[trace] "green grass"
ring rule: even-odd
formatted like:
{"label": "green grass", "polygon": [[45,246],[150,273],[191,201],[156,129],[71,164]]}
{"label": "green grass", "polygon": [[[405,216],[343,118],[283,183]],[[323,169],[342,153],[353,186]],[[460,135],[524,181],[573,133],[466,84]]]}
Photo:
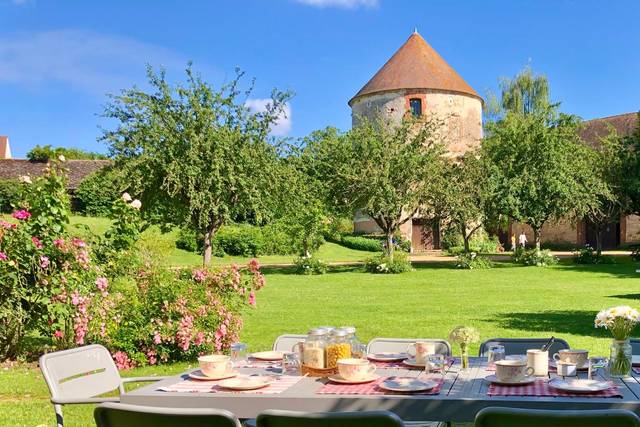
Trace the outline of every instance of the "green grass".
{"label": "green grass", "polygon": [[[593,319],[596,312],[605,307],[624,304],[640,307],[640,274],[634,272],[638,264],[622,259],[617,265],[579,266],[565,262],[549,268],[520,267],[507,263],[498,263],[496,268],[488,270],[456,270],[449,264],[433,264],[418,266],[414,272],[391,276],[365,274],[354,268],[342,267],[322,276],[300,276],[291,274],[290,269],[267,269],[267,286],[258,293],[257,307],[246,312],[242,340],[248,343],[252,351],[268,349],[276,336],[285,333],[305,333],[309,327],[325,324],[357,326],[360,338],[365,341],[377,336],[446,338],[452,328],[461,324],[474,326],[480,331],[482,339],[494,337],[526,337],[554,335],[567,340],[572,347],[588,349],[593,354],[607,355],[610,340],[605,331],[593,329]],[[22,367],[0,370],[0,426],[20,426],[53,425],[52,407],[47,400],[48,393],[37,369]],[[68,407],[69,425],[78,426],[91,425],[91,407]],[[188,365],[179,364],[155,368],[137,369],[125,375],[169,374],[183,371]],[[475,344],[471,353],[478,351]]]}

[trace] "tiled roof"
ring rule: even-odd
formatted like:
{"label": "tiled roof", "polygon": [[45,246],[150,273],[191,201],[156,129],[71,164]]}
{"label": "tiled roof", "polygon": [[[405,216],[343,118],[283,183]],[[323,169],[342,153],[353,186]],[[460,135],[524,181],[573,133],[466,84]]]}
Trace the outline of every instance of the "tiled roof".
{"label": "tiled roof", "polygon": [[613,128],[619,136],[625,136],[631,134],[638,124],[638,114],[634,112],[584,121],[580,130],[580,135],[583,140],[590,145],[594,146],[599,144],[601,139],[609,135]]}
{"label": "tiled roof", "polygon": [[467,84],[459,74],[415,31],[408,39],[361,90],[349,101],[349,106],[357,98],[364,95],[380,92],[402,89],[432,89],[462,93],[481,98],[471,86]]}
{"label": "tiled roof", "polygon": [[[47,162],[33,162],[23,159],[0,159],[0,179],[18,179],[22,176],[29,175],[33,177],[42,175],[43,171],[47,167]],[[111,164],[111,160],[67,160],[64,165],[69,171],[69,180],[67,186],[69,190],[75,190],[81,181],[90,174],[103,168]]]}

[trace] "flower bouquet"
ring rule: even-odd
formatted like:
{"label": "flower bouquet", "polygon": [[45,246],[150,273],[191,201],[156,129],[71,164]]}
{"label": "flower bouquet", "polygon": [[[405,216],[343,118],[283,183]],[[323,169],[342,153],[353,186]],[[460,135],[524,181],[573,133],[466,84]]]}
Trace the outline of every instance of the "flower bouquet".
{"label": "flower bouquet", "polygon": [[458,326],[451,331],[449,335],[449,339],[453,342],[459,344],[461,351],[461,358],[462,368],[465,369],[469,367],[468,350],[469,344],[478,342],[479,338],[479,333],[475,328],[471,327],[462,326]]}
{"label": "flower bouquet", "polygon": [[640,321],[640,314],[637,310],[627,306],[618,306],[601,311],[597,314],[594,322],[596,328],[604,328],[610,331],[613,337],[613,341],[611,347],[609,366],[610,375],[614,377],[619,377],[628,376],[630,372],[632,364],[632,351],[629,339],[633,330]]}

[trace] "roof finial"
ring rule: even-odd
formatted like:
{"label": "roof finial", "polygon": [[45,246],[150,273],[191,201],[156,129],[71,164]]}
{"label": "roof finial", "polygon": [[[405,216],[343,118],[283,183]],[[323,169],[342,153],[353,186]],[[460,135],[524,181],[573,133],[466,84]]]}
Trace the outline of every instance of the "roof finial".
{"label": "roof finial", "polygon": [[417,25],[415,28],[414,26],[414,30],[413,34],[418,34]]}

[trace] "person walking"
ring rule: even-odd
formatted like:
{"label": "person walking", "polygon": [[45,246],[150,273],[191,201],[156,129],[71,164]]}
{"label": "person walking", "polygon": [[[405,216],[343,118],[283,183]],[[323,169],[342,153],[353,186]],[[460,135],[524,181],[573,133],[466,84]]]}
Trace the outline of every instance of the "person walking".
{"label": "person walking", "polygon": [[512,234],[511,239],[511,251],[513,251],[513,253],[516,249],[516,238],[515,234]]}
{"label": "person walking", "polygon": [[524,232],[520,232],[522,233],[519,236],[519,244],[523,249],[526,248],[526,244],[528,241],[526,236]]}

